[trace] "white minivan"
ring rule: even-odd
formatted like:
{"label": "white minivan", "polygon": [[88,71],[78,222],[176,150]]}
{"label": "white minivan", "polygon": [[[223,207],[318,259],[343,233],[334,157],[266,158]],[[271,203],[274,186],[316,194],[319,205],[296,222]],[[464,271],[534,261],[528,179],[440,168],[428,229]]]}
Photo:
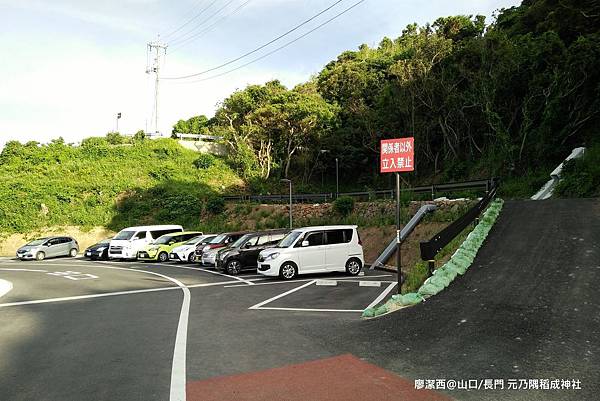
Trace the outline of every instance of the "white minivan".
{"label": "white minivan", "polygon": [[148,244],[163,235],[175,232],[183,232],[183,227],[179,225],[154,225],[152,226],[147,226],[129,227],[122,230],[114,237],[110,240],[109,251],[108,255],[110,259],[130,259],[135,260],[139,251],[143,249]]}
{"label": "white minivan", "polygon": [[340,271],[353,275],[358,275],[364,264],[364,258],[362,244],[355,225],[337,225],[332,226],[306,227],[293,230],[274,248],[266,249],[260,252],[258,259],[258,273],[268,276],[279,276],[284,279],[293,279],[299,274]]}

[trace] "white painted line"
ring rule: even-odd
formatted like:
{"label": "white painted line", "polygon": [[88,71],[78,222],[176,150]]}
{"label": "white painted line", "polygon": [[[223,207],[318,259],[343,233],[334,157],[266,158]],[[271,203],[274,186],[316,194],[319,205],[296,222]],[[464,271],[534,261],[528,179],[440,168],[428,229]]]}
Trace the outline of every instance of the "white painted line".
{"label": "white painted line", "polygon": [[186,361],[187,333],[189,314],[190,301],[191,297],[189,289],[177,279],[159,273],[142,270],[134,270],[125,268],[104,266],[103,268],[108,269],[126,270],[146,273],[162,277],[176,284],[183,292],[184,296],[180,313],[179,323],[177,328],[175,345],[173,354],[171,378],[170,393],[170,401],[186,401]]}
{"label": "white painted line", "polygon": [[[313,278],[309,279],[284,280],[271,281],[263,283],[255,283],[255,286],[269,285],[284,284],[290,284],[302,282],[306,282],[316,280]],[[349,282],[362,282],[347,276],[343,277],[332,278],[338,281]],[[246,288],[249,286],[240,284],[230,285],[223,288],[235,288],[242,287]],[[392,275],[379,275],[377,276],[368,276],[373,278],[382,277],[388,277]],[[382,281],[380,282],[391,283],[396,281]],[[268,277],[264,281],[273,279]]]}
{"label": "white painted line", "polygon": [[266,300],[255,305],[250,307],[249,309],[258,309],[262,306],[267,304],[277,299],[281,298],[299,290],[315,283],[315,280],[313,280],[293,289]]}
{"label": "white painted line", "polygon": [[379,287],[381,286],[381,282],[379,281],[360,281],[359,284],[360,287]]}
{"label": "white painted line", "polygon": [[397,284],[397,282],[392,282],[374,301],[365,308],[366,309],[373,307],[383,300],[393,289]]}
{"label": "white painted line", "polygon": [[3,307],[7,307],[27,305],[59,302],[75,300],[88,299],[123,295],[143,293],[162,291],[177,289],[181,288],[174,286],[173,287],[151,288],[153,289],[134,290],[106,293],[82,295],[78,296],[65,297],[44,299],[38,300],[16,302],[10,303],[0,304],[0,308]]}
{"label": "white painted line", "polygon": [[5,295],[13,289],[13,285],[12,282],[6,280],[0,279],[0,298]]}
{"label": "white painted line", "polygon": [[316,280],[316,285],[319,286],[337,286],[337,281],[335,280],[325,280],[319,279],[321,280]]}
{"label": "white painted line", "polygon": [[0,268],[0,271],[13,271],[32,272],[40,272],[47,273],[47,270],[28,269],[7,268],[6,268]]}
{"label": "white painted line", "polygon": [[251,281],[243,279],[244,278],[229,275],[215,271],[209,270],[202,268],[196,268],[183,266],[173,265],[161,263],[153,263],[150,265],[155,265],[173,267],[190,270],[201,271],[230,278],[233,279],[246,283],[248,285],[255,285]]}
{"label": "white painted line", "polygon": [[316,309],[300,308],[266,307],[259,307],[261,308],[256,308],[254,309],[261,310],[271,310],[288,311],[292,311],[315,312],[342,312],[361,313],[364,311],[362,310],[356,310],[334,309]]}

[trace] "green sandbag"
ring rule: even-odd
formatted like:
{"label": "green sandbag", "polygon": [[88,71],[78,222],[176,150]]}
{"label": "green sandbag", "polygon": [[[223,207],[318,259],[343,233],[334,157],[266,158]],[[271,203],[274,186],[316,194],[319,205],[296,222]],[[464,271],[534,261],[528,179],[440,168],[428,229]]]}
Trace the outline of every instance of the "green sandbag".
{"label": "green sandbag", "polygon": [[430,277],[429,282],[437,286],[445,288],[449,285],[450,281],[449,279],[441,274],[437,274]]}
{"label": "green sandbag", "polygon": [[444,287],[439,287],[431,283],[426,283],[419,288],[418,293],[422,296],[430,296],[435,295],[444,289],[442,288]]}
{"label": "green sandbag", "polygon": [[362,314],[362,317],[374,317],[375,315],[375,310],[373,308],[369,308],[365,310],[364,310]]}
{"label": "green sandbag", "polygon": [[403,306],[414,305],[419,303],[423,301],[424,299],[421,294],[415,293],[409,293],[407,294],[401,295],[397,301],[397,303]]}
{"label": "green sandbag", "polygon": [[440,274],[445,277],[451,282],[455,279],[457,275],[457,271],[453,269],[449,268],[445,265],[441,267],[443,268],[438,269],[438,273],[436,274]]}
{"label": "green sandbag", "polygon": [[375,316],[378,316],[387,313],[389,310],[386,304],[376,307],[374,312]]}

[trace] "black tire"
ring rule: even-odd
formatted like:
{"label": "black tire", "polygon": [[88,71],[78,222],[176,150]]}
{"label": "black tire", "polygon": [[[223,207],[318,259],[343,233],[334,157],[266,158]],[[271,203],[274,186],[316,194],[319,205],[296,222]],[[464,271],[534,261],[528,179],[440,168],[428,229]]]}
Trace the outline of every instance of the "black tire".
{"label": "black tire", "polygon": [[36,260],[41,261],[45,259],[45,253],[42,251],[41,251],[36,254]]}
{"label": "black tire", "polygon": [[294,263],[290,262],[285,262],[285,263],[281,265],[279,274],[282,279],[287,280],[291,280],[297,277],[298,275],[298,269],[296,265]]}
{"label": "black tire", "polygon": [[165,251],[159,253],[157,259],[160,263],[164,263],[168,261],[169,259],[168,255]]}
{"label": "black tire", "polygon": [[360,272],[362,268],[362,264],[360,260],[357,258],[350,258],[346,263],[346,270],[347,274],[353,276],[357,276]]}
{"label": "black tire", "polygon": [[189,262],[190,264],[195,262],[195,253],[193,252],[191,252],[188,257],[187,260],[188,264]]}
{"label": "black tire", "polygon": [[76,257],[77,255],[77,250],[76,248],[72,248],[69,253],[69,256],[72,257]]}
{"label": "black tire", "polygon": [[226,267],[225,269],[227,274],[235,276],[236,275],[240,274],[242,267],[241,262],[235,259],[232,259],[227,262]]}

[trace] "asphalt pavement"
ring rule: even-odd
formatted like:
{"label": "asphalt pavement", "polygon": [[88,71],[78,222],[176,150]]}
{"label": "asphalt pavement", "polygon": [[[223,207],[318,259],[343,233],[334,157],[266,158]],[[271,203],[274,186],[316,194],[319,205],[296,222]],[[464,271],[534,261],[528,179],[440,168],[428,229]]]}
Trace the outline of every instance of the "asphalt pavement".
{"label": "asphalt pavement", "polygon": [[[13,284],[0,299],[0,400],[175,400],[187,393],[187,400],[223,399],[256,400],[260,399],[379,400],[392,393],[391,399],[528,400],[595,400],[600,390],[600,291],[600,202],[596,200],[553,200],[538,202],[508,202],[471,268],[441,293],[423,303],[374,320],[361,320],[359,311],[393,294],[395,276],[377,270],[359,278],[336,274],[309,276],[288,282],[248,273],[235,278],[191,265],[89,262],[78,259],[56,259],[39,262],[0,261],[0,278]],[[549,390],[417,390],[415,380],[457,380],[503,379],[508,388],[508,380],[577,380],[581,389]]]}

